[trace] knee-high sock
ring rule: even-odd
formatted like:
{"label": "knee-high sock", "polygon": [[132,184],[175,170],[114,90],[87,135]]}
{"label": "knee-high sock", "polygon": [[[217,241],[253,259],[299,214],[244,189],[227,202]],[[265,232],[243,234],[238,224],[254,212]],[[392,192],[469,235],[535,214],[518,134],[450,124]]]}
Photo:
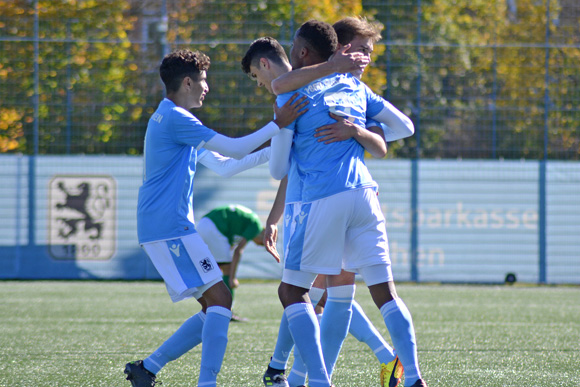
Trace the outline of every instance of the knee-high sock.
{"label": "knee-high sock", "polygon": [[206,317],[205,312],[201,311],[187,320],[186,320],[176,332],[170,337],[152,354],[144,360],[144,367],[151,372],[155,374],[169,362],[178,358],[202,342],[202,331]]}
{"label": "knee-high sock", "polygon": [[343,342],[348,333],[352,312],[352,302],[354,297],[355,285],[345,285],[343,286],[331,287],[327,288],[327,299],[321,322],[321,341],[325,363],[330,378],[331,376]]}
{"label": "knee-high sock", "polygon": [[219,306],[207,307],[206,321],[202,331],[202,355],[198,387],[216,387],[217,375],[221,368],[227,345],[228,338],[227,337],[228,329],[232,315],[229,309]]}
{"label": "knee-high sock", "polygon": [[274,369],[285,370],[290,353],[294,344],[290,331],[288,327],[288,320],[285,313],[283,313],[281,320],[277,339],[275,348],[269,366]]}
{"label": "knee-high sock", "polygon": [[351,334],[359,341],[367,344],[372,351],[373,351],[380,363],[387,364],[396,358],[393,349],[385,340],[365,314],[358,302],[353,301],[353,312],[349,332]]}
{"label": "knee-high sock", "polygon": [[306,365],[302,359],[300,352],[296,346],[294,348],[294,362],[290,371],[287,378],[288,384],[292,387],[297,387],[306,385],[306,380],[308,372]]}
{"label": "knee-high sock", "polygon": [[412,317],[404,302],[399,297],[393,300],[384,304],[380,309],[398,356],[404,369],[405,381],[405,385],[413,385],[421,376],[418,363],[416,340]]}
{"label": "knee-high sock", "polygon": [[296,346],[299,350],[303,360],[307,367],[309,378],[309,385],[312,387],[330,387],[330,380],[326,372],[322,350],[320,344],[320,328],[317,321],[313,306],[309,303],[296,303],[286,307],[285,312],[288,319],[289,327]]}
{"label": "knee-high sock", "polygon": [[[307,369],[301,357],[300,352],[297,348],[294,348],[294,362],[290,371],[287,379],[290,387],[297,387],[301,386],[306,385]],[[309,292],[309,296],[313,307],[317,307],[316,306],[322,297],[326,289],[312,287]]]}

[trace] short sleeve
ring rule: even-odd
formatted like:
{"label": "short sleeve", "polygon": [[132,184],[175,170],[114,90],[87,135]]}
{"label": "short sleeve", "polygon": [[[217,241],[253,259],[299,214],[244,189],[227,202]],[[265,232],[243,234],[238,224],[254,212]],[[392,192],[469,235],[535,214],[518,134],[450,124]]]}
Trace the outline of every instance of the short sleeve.
{"label": "short sleeve", "polygon": [[172,128],[171,132],[174,136],[174,140],[179,143],[191,146],[198,150],[208,141],[218,133],[205,126],[194,116],[186,110],[181,108],[177,108],[172,116],[172,119],[170,124]]}

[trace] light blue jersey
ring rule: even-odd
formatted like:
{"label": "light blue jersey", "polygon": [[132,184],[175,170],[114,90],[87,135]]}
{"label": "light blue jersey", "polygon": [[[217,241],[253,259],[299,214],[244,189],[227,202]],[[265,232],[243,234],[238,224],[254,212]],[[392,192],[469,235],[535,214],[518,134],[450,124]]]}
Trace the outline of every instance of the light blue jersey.
{"label": "light blue jersey", "polygon": [[287,177],[288,179],[286,191],[285,202],[287,204],[297,203],[302,202],[302,180],[298,172],[297,165],[295,160],[291,158]]}
{"label": "light blue jersey", "polygon": [[[336,194],[344,191],[366,187],[377,187],[364,162],[364,148],[354,139],[326,144],[318,141],[314,135],[316,128],[336,122],[330,117],[329,112],[348,117],[356,124],[365,127],[366,117],[373,117],[380,113],[389,103],[374,93],[363,83],[350,74],[335,74],[315,81],[296,91],[309,98],[309,110],[301,116],[288,128],[294,130],[292,156],[296,163],[298,173],[302,179],[302,201],[306,203]],[[295,92],[279,95],[277,102],[281,107]]]}
{"label": "light blue jersey", "polygon": [[164,99],[149,121],[145,137],[143,177],[143,183],[139,190],[137,216],[138,240],[142,243],[176,238],[195,233],[193,207],[193,183],[197,159],[197,152],[208,141],[216,135],[215,131],[206,127],[187,110],[177,106],[170,99]]}

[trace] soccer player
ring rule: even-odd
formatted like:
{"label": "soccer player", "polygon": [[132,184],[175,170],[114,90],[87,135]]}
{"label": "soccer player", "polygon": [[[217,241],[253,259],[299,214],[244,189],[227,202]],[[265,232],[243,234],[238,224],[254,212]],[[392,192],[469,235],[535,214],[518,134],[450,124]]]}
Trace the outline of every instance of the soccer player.
{"label": "soccer player", "polygon": [[[232,305],[235,297],[235,289],[240,285],[237,276],[237,270],[244,250],[248,242],[252,241],[258,245],[263,246],[264,228],[257,214],[247,207],[239,204],[231,204],[214,208],[200,219],[196,225],[196,229],[209,248],[222,271],[222,278],[232,295]],[[232,313],[232,321],[245,321],[247,320]]]}
{"label": "soccer player", "polygon": [[[381,386],[388,385],[395,385],[400,378],[403,371],[398,358],[393,351],[373,325],[357,302],[353,300],[353,309],[349,332],[360,341],[366,343],[376,356],[381,367],[380,375]],[[360,17],[346,17],[335,23],[333,27],[337,35],[339,49],[347,47],[346,53],[359,52],[370,62],[375,43],[381,38],[380,32],[382,27],[379,23],[370,23],[367,19]],[[333,55],[330,61],[302,68],[282,75],[272,82],[272,89],[278,94],[297,89],[317,79],[334,73],[333,58],[337,55]],[[360,131],[364,129],[347,120],[333,116],[338,122],[317,129],[316,136],[327,144],[357,136]],[[309,293],[313,305],[319,304],[315,309],[320,319],[325,302],[324,291],[326,287],[326,276],[320,274],[315,281]],[[287,379],[291,387],[305,385],[305,369],[299,360],[295,362]],[[344,287],[353,286],[355,278],[354,273],[343,270],[340,275]],[[373,131],[379,130],[382,134],[382,128],[375,126],[379,124],[367,119],[367,129]],[[356,78],[360,79],[367,65],[356,68],[351,72]],[[272,361],[267,372],[274,374],[282,372],[275,369],[276,362]],[[280,354],[288,353],[287,349],[279,346],[282,352],[274,353],[273,359],[280,359]],[[373,156],[381,158],[385,155],[371,152]],[[275,241],[266,240],[267,244],[275,246]],[[278,365],[286,364],[278,360]],[[272,219],[275,223],[280,219]],[[274,234],[270,233],[266,237],[270,237]]]}
{"label": "soccer player", "polygon": [[181,327],[151,355],[144,360],[127,363],[125,372],[133,387],[153,386],[156,382],[156,373],[168,362],[174,360],[202,342],[203,346],[198,386],[215,386],[227,345],[227,335],[231,314],[231,295],[221,277],[221,273],[207,246],[196,231],[194,223],[192,187],[198,154],[201,148],[240,159],[279,132],[279,128],[287,125],[303,113],[301,100],[295,99],[281,109],[275,107],[276,119],[257,131],[241,138],[228,138],[203,125],[188,109],[201,107],[205,96],[209,90],[206,79],[210,63],[209,57],[199,51],[179,50],[171,53],[164,57],[160,66],[160,74],[168,95],[161,103],[149,121],[145,137],[143,183],[139,190],[137,220],[139,242],[164,280],[171,299],[175,302],[194,296],[202,306],[202,310],[183,323]]}
{"label": "soccer player", "polygon": [[[258,82],[258,86],[264,86],[271,92],[271,80],[292,70],[283,48],[277,41],[271,38],[261,38],[253,42],[242,62],[243,70]],[[277,224],[284,210],[286,214],[284,238],[285,242],[290,234],[288,229],[296,223],[290,220],[292,212],[300,202],[300,191],[299,187],[300,179],[295,176],[293,168],[289,174],[293,178],[285,178],[281,182],[275,202],[268,221],[270,233],[277,233]],[[283,374],[293,343],[287,328],[287,319],[282,319],[280,331],[288,333],[284,336],[286,340],[282,340],[282,333],[279,337],[275,352],[268,370],[264,376],[264,383],[268,386],[287,386],[286,380]],[[336,53],[335,58],[331,64],[333,70],[342,71],[348,71],[357,70],[369,62],[363,55],[345,55],[346,48]],[[383,157],[386,153],[386,145],[382,136],[382,130],[379,126],[378,130],[380,134],[370,133],[363,129],[358,138],[375,157]],[[289,380],[293,386],[304,384],[305,372],[293,372],[289,376]],[[269,250],[279,262],[274,240],[273,245],[267,246]],[[295,351],[295,365],[301,362],[297,351]],[[382,352],[378,347],[372,347],[378,352]],[[284,207],[284,199],[286,199],[286,211]],[[390,347],[385,343],[391,354]],[[293,381],[293,376],[298,380]],[[294,371],[299,368],[295,366]],[[353,137],[352,133],[349,137]]]}
{"label": "soccer player", "polygon": [[[390,265],[385,224],[376,195],[376,185],[364,164],[362,147],[354,139],[326,145],[318,143],[313,137],[315,129],[329,122],[328,111],[349,117],[359,124],[365,123],[366,116],[386,124],[385,140],[412,135],[413,124],[404,114],[375,94],[350,74],[334,74],[313,82],[297,91],[309,97],[311,109],[294,123],[292,128],[283,130],[277,137],[276,148],[272,142],[271,174],[276,178],[282,178],[289,169],[288,157],[292,156],[302,181],[302,204],[294,233],[286,249],[288,253],[279,292],[292,336],[307,367],[311,386],[330,386],[330,379],[325,370],[331,371],[348,329],[353,292],[343,292],[337,276],[343,266],[346,270],[358,272],[369,287],[370,293],[381,312],[405,371],[406,381],[413,387],[426,386],[419,373],[414,330],[410,313],[396,293]],[[290,55],[293,67],[298,68],[325,61],[333,53],[337,35],[329,24],[316,21],[310,21],[303,24],[296,33]],[[318,273],[327,274],[328,296],[341,301],[333,303],[332,321],[324,315],[330,316],[328,302],[319,329],[313,308],[308,301],[308,291]],[[320,336],[320,331],[325,337],[323,358]],[[285,101],[289,95],[280,95],[277,103]]]}

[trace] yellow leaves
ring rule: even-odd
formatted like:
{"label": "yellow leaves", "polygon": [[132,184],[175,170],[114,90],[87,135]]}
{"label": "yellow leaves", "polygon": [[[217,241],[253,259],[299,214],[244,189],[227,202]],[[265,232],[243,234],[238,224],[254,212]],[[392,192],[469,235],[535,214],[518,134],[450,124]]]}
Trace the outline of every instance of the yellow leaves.
{"label": "yellow leaves", "polygon": [[0,152],[5,152],[12,151],[18,148],[20,144],[24,139],[23,122],[22,124],[23,113],[14,108],[0,108]]}
{"label": "yellow leaves", "polygon": [[131,113],[131,119],[134,121],[138,121],[143,115],[143,109],[140,107],[134,107]]}
{"label": "yellow leaves", "polygon": [[84,65],[86,61],[86,56],[76,55],[72,58],[72,62],[77,65],[80,66]]}
{"label": "yellow leaves", "polygon": [[109,122],[102,122],[98,125],[98,129],[101,134],[100,136],[100,140],[105,143],[109,142],[112,136],[113,132],[112,127],[113,129],[113,125]]}

